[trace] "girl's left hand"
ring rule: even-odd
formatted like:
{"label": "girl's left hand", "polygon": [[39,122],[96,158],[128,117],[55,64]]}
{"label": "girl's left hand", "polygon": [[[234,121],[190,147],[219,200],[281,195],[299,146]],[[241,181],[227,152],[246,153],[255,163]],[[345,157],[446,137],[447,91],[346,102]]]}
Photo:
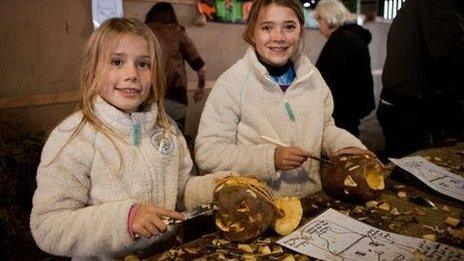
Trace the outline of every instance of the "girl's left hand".
{"label": "girl's left hand", "polygon": [[376,158],[376,155],[372,152],[370,150],[366,150],[355,147],[346,147],[348,148],[343,148],[336,151],[330,156],[333,157],[345,154],[355,154],[353,155],[360,154],[366,154]]}

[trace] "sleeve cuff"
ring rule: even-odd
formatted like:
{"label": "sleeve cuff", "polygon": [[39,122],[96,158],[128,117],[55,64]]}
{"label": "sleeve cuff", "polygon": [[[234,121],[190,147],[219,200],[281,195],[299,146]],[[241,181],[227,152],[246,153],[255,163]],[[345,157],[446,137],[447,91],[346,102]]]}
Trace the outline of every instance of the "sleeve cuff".
{"label": "sleeve cuff", "polygon": [[265,161],[267,172],[268,177],[272,180],[278,179],[280,175],[280,172],[276,171],[274,157],[275,153],[275,149],[278,147],[276,145],[268,144],[266,146],[266,159]]}
{"label": "sleeve cuff", "polygon": [[128,216],[128,222],[127,224],[128,232],[130,236],[133,240],[137,239],[139,236],[133,232],[132,227],[137,211],[138,210],[140,205],[138,204],[134,204],[130,209]]}

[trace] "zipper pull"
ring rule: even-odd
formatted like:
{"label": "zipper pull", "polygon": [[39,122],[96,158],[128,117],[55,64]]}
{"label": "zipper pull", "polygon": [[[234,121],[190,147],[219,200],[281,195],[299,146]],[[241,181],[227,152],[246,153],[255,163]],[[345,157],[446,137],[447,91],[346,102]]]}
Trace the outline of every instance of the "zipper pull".
{"label": "zipper pull", "polygon": [[295,121],[296,119],[291,107],[289,102],[286,99],[285,102],[285,108],[289,117],[291,121]]}
{"label": "zipper pull", "polygon": [[141,125],[140,123],[136,121],[132,126],[132,143],[137,146],[140,144],[141,138]]}

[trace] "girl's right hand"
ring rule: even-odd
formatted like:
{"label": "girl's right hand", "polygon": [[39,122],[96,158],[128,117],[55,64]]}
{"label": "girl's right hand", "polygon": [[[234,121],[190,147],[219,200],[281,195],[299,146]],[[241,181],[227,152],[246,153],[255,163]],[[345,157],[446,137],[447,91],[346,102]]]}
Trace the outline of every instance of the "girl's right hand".
{"label": "girl's right hand", "polygon": [[276,170],[287,170],[294,169],[298,167],[306,161],[308,156],[311,156],[311,153],[300,148],[296,146],[284,147],[278,146],[274,153],[274,158]]}
{"label": "girl's right hand", "polygon": [[165,218],[172,218],[182,220],[186,219],[182,213],[181,213],[156,206],[152,204],[141,204],[137,210],[134,220],[132,224],[132,229],[133,233],[137,234],[142,235],[148,238],[163,232],[168,228],[165,222],[164,223]]}

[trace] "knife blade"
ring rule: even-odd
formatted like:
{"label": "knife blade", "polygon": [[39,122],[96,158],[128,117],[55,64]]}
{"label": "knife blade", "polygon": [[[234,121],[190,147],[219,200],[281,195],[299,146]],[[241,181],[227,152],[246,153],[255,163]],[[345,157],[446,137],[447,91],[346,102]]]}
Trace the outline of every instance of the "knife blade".
{"label": "knife blade", "polygon": [[416,204],[421,205],[426,207],[437,208],[435,204],[432,201],[427,198],[418,195],[414,195],[407,197],[409,201],[410,201]]}
{"label": "knife blade", "polygon": [[388,178],[385,181],[385,182],[387,189],[388,189],[397,193],[401,191],[405,192],[406,194],[406,200],[407,200],[412,203],[427,207],[436,208],[436,204],[429,199],[411,191],[411,190],[406,188],[406,186],[400,183],[394,181]]}
{"label": "knife blade", "polygon": [[206,203],[190,209],[184,212],[185,218],[184,220],[175,219],[171,218],[168,218],[164,220],[165,224],[169,226],[171,225],[178,224],[187,220],[203,215],[211,214],[212,212],[218,208],[216,204],[214,203]]}

